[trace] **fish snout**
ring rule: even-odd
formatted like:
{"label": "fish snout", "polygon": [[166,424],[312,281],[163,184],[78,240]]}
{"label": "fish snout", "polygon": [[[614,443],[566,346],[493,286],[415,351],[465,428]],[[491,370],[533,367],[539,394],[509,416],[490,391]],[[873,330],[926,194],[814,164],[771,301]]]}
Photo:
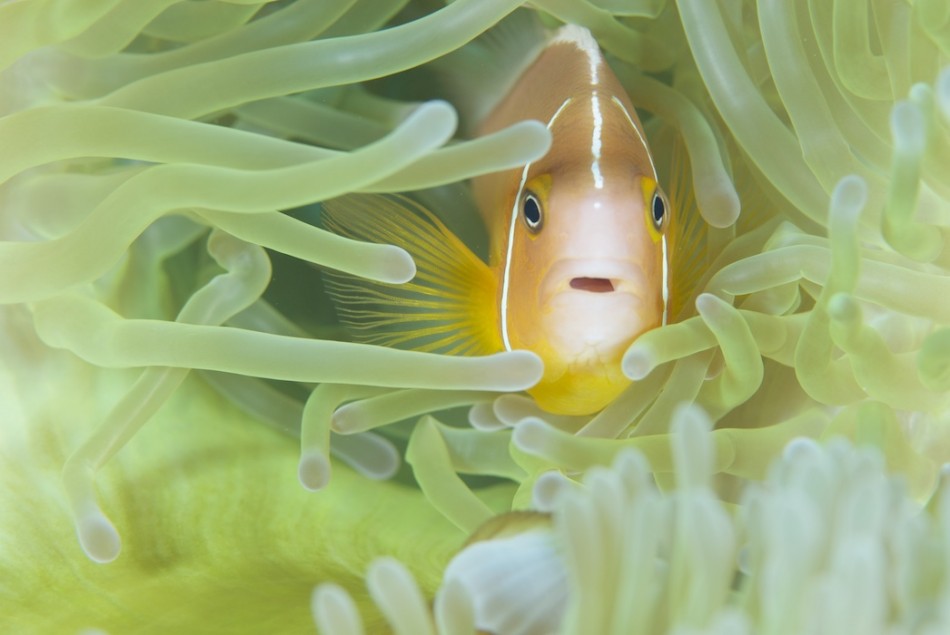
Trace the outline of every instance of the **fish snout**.
{"label": "fish snout", "polygon": [[619,357],[634,339],[645,331],[659,326],[661,319],[661,302],[659,289],[639,266],[631,262],[618,260],[562,260],[553,265],[544,278],[540,290],[540,332],[561,364],[601,365],[619,363]]}
{"label": "fish snout", "polygon": [[549,301],[561,293],[597,294],[626,293],[638,298],[648,295],[650,286],[648,278],[642,270],[633,263],[617,260],[568,260],[555,263],[546,274],[541,287],[541,301]]}

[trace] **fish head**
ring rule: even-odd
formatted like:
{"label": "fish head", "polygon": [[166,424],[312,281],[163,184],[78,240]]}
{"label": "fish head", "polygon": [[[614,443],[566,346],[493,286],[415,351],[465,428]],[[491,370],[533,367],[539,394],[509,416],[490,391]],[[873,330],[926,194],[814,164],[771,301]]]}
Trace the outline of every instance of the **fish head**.
{"label": "fish head", "polygon": [[507,274],[507,315],[503,321],[511,347],[535,351],[545,362],[545,378],[530,392],[542,408],[567,414],[585,414],[601,409],[630,384],[619,368],[624,351],[640,334],[663,324],[667,295],[666,246],[664,233],[669,222],[669,202],[652,176],[631,170],[621,162],[604,162],[595,181],[590,166],[561,166],[528,177],[514,205],[510,265]]}

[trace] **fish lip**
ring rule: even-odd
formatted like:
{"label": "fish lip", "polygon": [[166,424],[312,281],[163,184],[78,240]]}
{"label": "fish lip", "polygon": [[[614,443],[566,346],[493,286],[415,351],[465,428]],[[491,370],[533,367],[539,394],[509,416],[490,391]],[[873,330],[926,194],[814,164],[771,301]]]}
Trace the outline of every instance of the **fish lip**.
{"label": "fish lip", "polygon": [[[554,262],[544,277],[541,286],[542,298],[549,299],[562,293],[609,296],[613,294],[630,294],[639,296],[647,282],[641,269],[632,262],[614,259],[565,259]],[[603,286],[598,283],[588,284],[577,282],[572,287],[572,281],[579,281],[580,279],[609,280],[612,286],[612,291],[605,290],[601,291],[585,289],[585,286],[598,287]]]}

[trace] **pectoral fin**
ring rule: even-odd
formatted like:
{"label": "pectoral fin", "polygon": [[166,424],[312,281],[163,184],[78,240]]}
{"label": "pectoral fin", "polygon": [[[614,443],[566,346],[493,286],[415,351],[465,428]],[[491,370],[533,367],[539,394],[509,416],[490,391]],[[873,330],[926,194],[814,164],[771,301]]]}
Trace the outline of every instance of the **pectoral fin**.
{"label": "pectoral fin", "polygon": [[682,141],[678,139],[673,146],[669,176],[669,195],[673,211],[669,232],[670,262],[670,322],[677,322],[695,313],[694,302],[709,266],[707,243],[708,226],[700,214],[694,192],[688,156]]}
{"label": "pectoral fin", "polygon": [[481,260],[431,212],[408,198],[396,195],[354,194],[323,202],[322,222],[326,229],[350,238],[395,245],[406,250],[416,262],[417,276],[405,284],[380,283],[329,270],[324,273],[325,286],[335,305],[341,322],[356,341],[399,348],[458,355],[482,355],[502,351],[496,306],[496,281],[488,266]]}

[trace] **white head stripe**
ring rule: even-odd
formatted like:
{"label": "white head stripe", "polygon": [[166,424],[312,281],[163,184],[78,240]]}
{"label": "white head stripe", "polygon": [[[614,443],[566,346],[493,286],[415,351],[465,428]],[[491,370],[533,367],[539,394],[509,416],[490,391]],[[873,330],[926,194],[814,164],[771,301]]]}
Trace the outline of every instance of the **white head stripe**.
{"label": "white head stripe", "polygon": [[[512,351],[508,331],[508,301],[514,237],[520,201],[523,192],[531,162],[524,166],[510,217],[509,229],[502,284],[502,293],[500,303],[501,331],[503,341],[506,351]],[[558,108],[545,126],[550,130],[554,122],[567,105],[571,102],[571,98],[567,98]]]}
{"label": "white head stripe", "polygon": [[662,285],[661,292],[663,304],[662,321],[663,327],[668,323],[669,295],[669,268],[667,244],[667,238],[664,234],[661,238],[662,256]]}
{"label": "white head stripe", "polygon": [[643,135],[624,105],[616,96],[612,96],[612,100],[621,110],[637,135],[644,149],[650,164],[654,181],[658,181],[657,174],[651,153],[649,152],[649,148]]}
{"label": "white head stripe", "polygon": [[[669,269],[667,239],[666,235],[661,236],[662,260],[662,287],[661,291],[663,303],[662,325],[666,325],[668,320],[669,298]],[[612,96],[612,100],[621,110],[637,135],[645,151],[649,161],[654,181],[658,183],[658,178],[654,162],[645,139],[643,135],[624,105],[616,96]]]}

